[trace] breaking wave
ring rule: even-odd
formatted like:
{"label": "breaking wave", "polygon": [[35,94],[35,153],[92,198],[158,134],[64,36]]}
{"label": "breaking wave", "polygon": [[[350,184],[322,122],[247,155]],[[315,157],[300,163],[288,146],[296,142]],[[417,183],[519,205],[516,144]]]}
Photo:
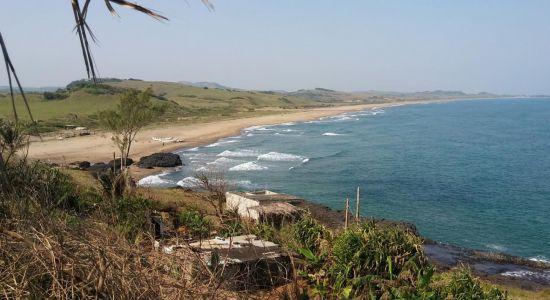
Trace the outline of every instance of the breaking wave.
{"label": "breaking wave", "polygon": [[529,259],[529,260],[537,262],[550,263],[550,261],[547,257],[540,255],[530,258]]}
{"label": "breaking wave", "polygon": [[142,179],[138,181],[137,185],[140,186],[153,186],[166,185],[171,183],[170,181],[162,179],[161,176],[166,175],[165,173],[162,174],[154,175],[143,178]]}
{"label": "breaking wave", "polygon": [[239,141],[232,139],[228,139],[230,140],[221,140],[212,144],[208,145],[207,145],[204,147],[210,148],[224,145],[234,143]]}
{"label": "breaking wave", "polygon": [[230,168],[229,171],[258,171],[267,170],[268,168],[269,167],[262,166],[252,161],[253,162],[249,162],[241,164],[238,165]]}
{"label": "breaking wave", "polygon": [[218,154],[217,156],[224,157],[251,157],[259,155],[257,151],[249,150],[239,150],[235,151],[227,150]]}
{"label": "breaking wave", "polygon": [[321,135],[326,136],[340,136],[345,134],[343,134],[335,133],[331,132],[326,132]]}
{"label": "breaking wave", "polygon": [[207,165],[222,165],[235,164],[239,162],[241,162],[240,161],[233,159],[225,157],[221,157],[211,162],[208,162]]}
{"label": "breaking wave", "polygon": [[196,188],[196,187],[200,186],[201,182],[197,178],[193,177],[185,177],[185,178],[177,182],[177,185],[184,188]]}
{"label": "breaking wave", "polygon": [[283,153],[275,152],[269,152],[269,153],[261,155],[260,154],[257,158],[258,160],[271,161],[301,161],[305,158],[304,157],[292,154]]}

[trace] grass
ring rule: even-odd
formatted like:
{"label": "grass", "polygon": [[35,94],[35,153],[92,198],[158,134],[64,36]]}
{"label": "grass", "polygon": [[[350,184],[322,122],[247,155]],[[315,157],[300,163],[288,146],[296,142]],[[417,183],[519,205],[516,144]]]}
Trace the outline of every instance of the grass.
{"label": "grass", "polygon": [[[72,89],[64,93],[67,97],[63,99],[46,100],[42,93],[28,93],[29,103],[34,117],[37,121],[42,132],[60,130],[67,124],[82,126],[93,128],[97,127],[97,115],[99,111],[113,109],[122,93],[128,89],[144,90],[150,87],[155,95],[152,99],[155,104],[164,106],[165,113],[157,120],[157,124],[168,122],[193,123],[225,119],[247,117],[271,114],[284,110],[301,108],[325,106],[330,104],[305,97],[297,96],[290,96],[269,92],[240,91],[217,89],[207,89],[183,85],[178,83],[125,80],[123,81],[106,83],[114,89],[105,91],[105,86],[100,86],[95,89],[88,87]],[[10,96],[4,93],[0,93],[0,118],[13,118]],[[16,95],[16,107],[21,119],[29,119],[25,113],[25,108],[21,97]]]}

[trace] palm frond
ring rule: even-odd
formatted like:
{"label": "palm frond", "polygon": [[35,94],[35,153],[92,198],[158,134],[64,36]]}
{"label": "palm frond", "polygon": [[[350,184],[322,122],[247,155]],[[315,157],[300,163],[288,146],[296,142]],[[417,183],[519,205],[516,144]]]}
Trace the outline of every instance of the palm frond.
{"label": "palm frond", "polygon": [[[83,10],[81,10],[79,0],[72,0],[71,3],[76,25],[76,29],[79,39],[81,45],[82,53],[85,63],[88,78],[96,81],[96,75],[95,68],[92,57],[91,51],[88,40],[87,31],[89,27],[87,27],[83,13]],[[90,0],[86,0],[85,5],[89,3]],[[89,34],[93,38],[93,34]]]}
{"label": "palm frond", "polygon": [[[158,20],[167,20],[169,19],[149,9],[137,4],[124,0],[106,0],[106,2],[111,2],[119,5],[125,7],[138,11],[145,14]],[[107,6],[110,12],[113,14],[114,10],[110,4]]]}
{"label": "palm frond", "polygon": [[13,75],[22,97],[31,121],[34,125],[35,122],[30,109],[28,101],[18,77],[12,62],[9,56],[5,42],[0,31],[0,46],[2,50],[4,60],[8,76],[10,93],[13,107],[14,118],[17,123],[18,119],[18,116],[15,105],[15,99],[13,89],[13,85],[11,75]]}

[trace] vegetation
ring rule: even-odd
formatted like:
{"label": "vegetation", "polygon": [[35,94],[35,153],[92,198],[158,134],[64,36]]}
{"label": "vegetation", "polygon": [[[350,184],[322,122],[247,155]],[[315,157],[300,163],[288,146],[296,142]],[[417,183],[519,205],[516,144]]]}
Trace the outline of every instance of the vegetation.
{"label": "vegetation", "polygon": [[189,230],[190,236],[194,236],[200,238],[198,239],[203,239],[209,236],[212,229],[212,222],[205,217],[205,215],[195,210],[185,210],[178,215],[178,220],[179,224],[185,227]]}
{"label": "vegetation", "polygon": [[[29,163],[17,152],[4,168],[0,190],[0,293],[6,298],[109,298],[114,295],[124,298],[209,298],[216,297],[245,298],[266,296],[265,292],[231,292],[221,288],[214,272],[190,251],[182,258],[164,255],[154,249],[150,217],[153,210],[163,206],[150,199],[145,190],[125,188],[115,194],[109,191],[110,184],[99,184],[90,177],[76,181],[63,171],[38,163]],[[501,290],[482,283],[474,277],[469,269],[462,267],[447,273],[437,274],[427,261],[421,247],[422,241],[412,233],[388,225],[384,226],[369,222],[355,225],[346,230],[334,232],[328,230],[309,215],[279,230],[267,224],[254,224],[240,219],[237,214],[225,211],[223,217],[215,220],[217,204],[204,212],[184,206],[177,206],[176,222],[188,231],[188,236],[197,239],[205,239],[215,232],[220,235],[256,234],[261,237],[278,242],[296,258],[293,265],[297,279],[287,281],[291,288],[280,297],[305,298],[347,299],[356,298],[391,299],[505,299],[506,295]],[[187,192],[180,190],[165,190],[162,194],[179,199]],[[208,200],[202,196],[196,196],[198,206]],[[10,144],[0,136],[4,145]]]}
{"label": "vegetation", "polygon": [[112,139],[120,151],[122,164],[121,167],[123,168],[131,150],[131,146],[138,132],[145,126],[152,122],[156,114],[158,114],[158,108],[153,106],[150,100],[150,90],[140,92],[132,90],[122,96],[116,110],[102,111],[99,115],[100,122],[105,129],[113,133]]}

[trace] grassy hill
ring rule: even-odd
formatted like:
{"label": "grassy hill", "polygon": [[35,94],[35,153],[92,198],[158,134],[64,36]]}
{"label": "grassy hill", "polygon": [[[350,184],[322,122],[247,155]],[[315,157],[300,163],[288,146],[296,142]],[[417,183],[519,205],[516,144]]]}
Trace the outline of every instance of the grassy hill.
{"label": "grassy hill", "polygon": [[[108,81],[97,86],[87,84],[80,86],[71,84],[65,89],[47,94],[34,92],[27,94],[32,112],[40,126],[40,130],[45,132],[60,129],[67,124],[82,126],[93,127],[97,126],[97,113],[102,110],[115,108],[119,98],[126,90],[133,89],[144,90],[150,87],[154,92],[153,101],[157,104],[165,107],[165,113],[157,122],[181,122],[186,123],[252,116],[274,113],[281,110],[324,106],[329,104],[297,96],[289,96],[271,92],[241,91],[195,87],[177,83],[167,82],[152,82],[136,80]],[[0,118],[12,118],[12,109],[10,97],[7,92],[0,92]],[[21,96],[16,95],[16,107],[21,118],[28,118]]]}
{"label": "grassy hill", "polygon": [[[61,129],[67,124],[90,127],[97,127],[97,115],[99,111],[114,108],[120,96],[129,89],[145,90],[150,87],[154,93],[153,102],[164,107],[165,114],[158,119],[157,123],[170,122],[193,123],[224,119],[248,117],[268,114],[279,113],[284,110],[367,103],[379,103],[403,100],[484,97],[497,96],[487,93],[471,95],[460,92],[434,91],[411,93],[400,93],[371,91],[350,93],[321,88],[291,92],[261,91],[249,91],[224,88],[201,87],[172,82],[155,82],[132,79],[124,80],[111,78],[103,80],[101,84],[95,85],[83,80],[72,82],[66,88],[53,91],[29,92],[28,97],[33,115],[38,122],[40,131],[45,132]],[[10,97],[6,91],[0,91],[0,118],[13,118]],[[21,96],[17,95],[16,106],[21,118],[28,118]]]}

